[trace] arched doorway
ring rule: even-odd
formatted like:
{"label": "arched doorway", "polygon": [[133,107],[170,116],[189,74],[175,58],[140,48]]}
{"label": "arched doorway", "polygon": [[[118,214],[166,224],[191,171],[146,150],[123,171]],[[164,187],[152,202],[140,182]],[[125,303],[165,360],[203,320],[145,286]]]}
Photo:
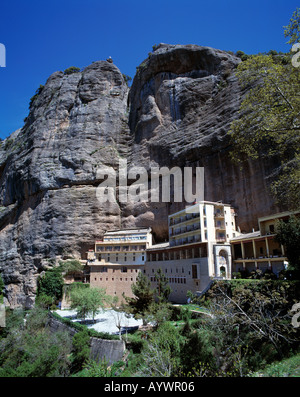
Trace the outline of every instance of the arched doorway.
{"label": "arched doorway", "polygon": [[230,268],[230,251],[230,247],[228,248],[223,246],[216,247],[215,255],[215,273],[217,277],[228,278],[230,278],[230,273],[231,275]]}

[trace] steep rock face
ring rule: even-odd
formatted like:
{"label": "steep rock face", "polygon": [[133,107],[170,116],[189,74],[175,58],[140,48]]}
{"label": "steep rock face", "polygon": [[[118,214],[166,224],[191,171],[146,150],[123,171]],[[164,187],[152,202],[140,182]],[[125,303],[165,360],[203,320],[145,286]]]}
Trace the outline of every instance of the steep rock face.
{"label": "steep rock face", "polygon": [[[132,158],[145,166],[165,165],[170,168],[176,166],[204,167],[205,183],[205,199],[212,201],[221,200],[234,206],[238,214],[238,223],[242,230],[250,230],[257,227],[257,217],[277,211],[268,193],[267,179],[274,165],[266,164],[261,161],[249,161],[242,170],[233,164],[229,157],[230,145],[228,133],[230,124],[234,118],[238,117],[238,111],[243,95],[234,72],[240,60],[226,52],[206,47],[191,45],[186,46],[161,44],[152,55],[142,63],[134,80],[130,92],[131,110],[129,124],[134,137]],[[166,212],[182,208],[185,204],[175,203],[165,207]]]}
{"label": "steep rock face", "polygon": [[33,103],[24,127],[14,133],[1,144],[0,153],[0,270],[5,283],[5,300],[13,307],[20,305],[31,306],[35,298],[37,276],[54,261],[69,256],[84,258],[87,250],[108,229],[119,227],[152,226],[156,241],[167,240],[167,215],[182,207],[185,203],[155,203],[148,201],[141,203],[100,203],[95,193],[100,180],[96,170],[106,165],[117,169],[120,159],[127,159],[128,167],[141,166],[149,170],[153,166],[166,167],[205,166],[205,200],[231,202],[238,210],[238,222],[245,231],[256,226],[256,217],[275,211],[267,192],[266,179],[273,165],[253,161],[242,171],[231,163],[228,156],[229,144],[227,133],[230,123],[237,115],[242,95],[233,71],[240,60],[225,52],[198,46],[173,46],[162,44],[138,67],[130,92],[118,67],[106,61],[95,62],[80,72],[69,75],[59,72],[52,74]]}
{"label": "steep rock face", "polygon": [[36,287],[36,276],[49,264],[48,259],[69,255],[80,257],[106,229],[120,227],[120,209],[117,205],[109,204],[103,207],[96,198],[97,170],[103,164],[113,165],[118,157],[128,152],[130,137],[127,122],[127,102],[128,88],[117,66],[101,60],[92,64],[83,71],[68,76],[61,72],[57,72],[50,76],[42,91],[33,104],[25,126],[4,142],[1,148],[0,161],[1,166],[0,187],[1,208],[0,267],[6,286],[6,296],[12,307],[21,304],[30,305],[34,298]]}

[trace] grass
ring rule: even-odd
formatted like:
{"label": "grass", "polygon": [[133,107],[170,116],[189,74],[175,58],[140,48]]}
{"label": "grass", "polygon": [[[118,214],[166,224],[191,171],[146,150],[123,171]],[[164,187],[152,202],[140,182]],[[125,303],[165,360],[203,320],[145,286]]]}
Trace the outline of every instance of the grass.
{"label": "grass", "polygon": [[299,354],[281,361],[270,364],[263,369],[252,374],[251,377],[300,377],[300,352]]}

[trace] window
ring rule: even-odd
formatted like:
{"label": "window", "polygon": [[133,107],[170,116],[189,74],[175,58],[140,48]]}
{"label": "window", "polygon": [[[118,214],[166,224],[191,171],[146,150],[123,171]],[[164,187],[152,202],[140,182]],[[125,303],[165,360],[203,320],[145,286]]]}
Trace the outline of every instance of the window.
{"label": "window", "polygon": [[127,267],[123,266],[121,269],[122,274],[123,273],[127,272]]}
{"label": "window", "polygon": [[192,277],[193,279],[197,279],[198,278],[197,275],[198,271],[197,273],[197,265],[192,265]]}

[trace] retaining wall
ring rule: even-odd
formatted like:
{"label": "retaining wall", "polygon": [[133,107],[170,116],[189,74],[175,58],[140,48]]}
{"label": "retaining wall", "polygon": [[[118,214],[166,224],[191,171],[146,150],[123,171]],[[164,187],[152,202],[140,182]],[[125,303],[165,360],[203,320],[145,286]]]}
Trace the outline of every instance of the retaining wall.
{"label": "retaining wall", "polygon": [[[121,340],[107,340],[94,337],[90,337],[90,346],[91,348],[90,357],[96,361],[100,361],[104,359],[110,364],[117,361],[121,360],[124,354],[125,350],[125,342]],[[70,337],[73,337],[78,331],[70,326],[55,318],[49,312],[49,319],[48,326],[52,332],[64,331],[69,333]]]}

